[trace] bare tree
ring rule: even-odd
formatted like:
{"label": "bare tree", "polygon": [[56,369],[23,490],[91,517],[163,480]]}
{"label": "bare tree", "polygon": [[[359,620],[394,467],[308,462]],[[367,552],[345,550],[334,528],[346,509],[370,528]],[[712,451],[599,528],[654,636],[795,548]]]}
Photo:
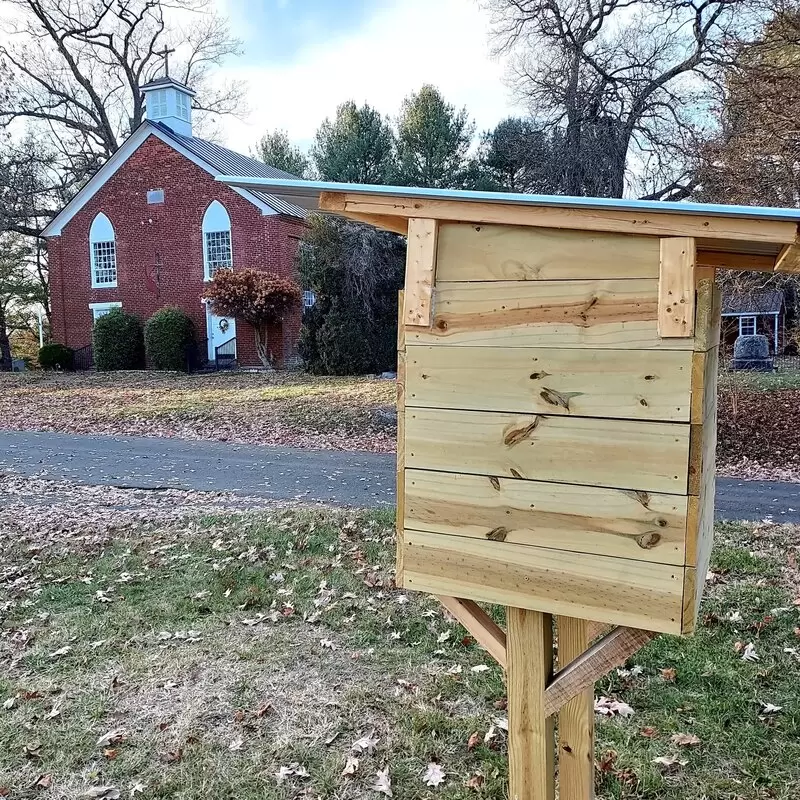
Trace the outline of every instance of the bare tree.
{"label": "bare tree", "polygon": [[720,70],[734,59],[739,41],[762,26],[770,14],[760,0],[485,0],[492,12],[497,51],[513,54],[511,80],[539,126],[563,131],[564,143],[560,181],[566,194],[601,194],[621,197],[627,188],[655,199],[681,199],[693,192],[697,142],[713,119],[711,87],[718,84]]}
{"label": "bare tree", "polygon": [[4,22],[6,43],[0,45],[0,72],[8,81],[0,112],[0,125],[7,126],[18,120],[32,121],[49,134],[49,140],[73,169],[90,173],[118,149],[121,143],[144,119],[144,107],[139,87],[164,71],[166,55],[175,52],[170,71],[172,77],[197,89],[197,109],[210,115],[231,114],[242,108],[242,84],[228,84],[216,90],[209,82],[210,73],[228,56],[240,52],[240,42],[231,36],[227,21],[211,12],[211,0],[183,0],[180,12],[162,0],[5,0],[10,13]]}

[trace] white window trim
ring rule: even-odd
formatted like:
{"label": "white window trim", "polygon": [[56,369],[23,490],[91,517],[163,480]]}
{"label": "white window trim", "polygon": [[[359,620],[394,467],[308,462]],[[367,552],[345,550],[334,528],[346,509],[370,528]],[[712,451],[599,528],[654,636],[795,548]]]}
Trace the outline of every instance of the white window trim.
{"label": "white window trim", "polygon": [[[116,232],[111,221],[105,213],[99,211],[93,219],[89,229],[90,280],[91,288],[99,289],[114,288],[118,287],[119,269],[116,244]],[[114,244],[114,267],[116,276],[114,282],[97,282],[96,277],[95,245],[109,243]],[[103,230],[100,234],[95,234],[95,228],[100,221],[99,227],[104,228],[107,224],[107,230]]]}
{"label": "white window trim", "polygon": [[109,311],[115,308],[121,308],[123,304],[119,301],[113,301],[111,302],[98,302],[89,304],[89,308],[92,312],[93,322],[97,321],[97,317],[94,312],[97,311]]}
{"label": "white window trim", "polygon": [[[739,336],[748,335],[752,335],[756,334],[757,330],[757,315],[743,315],[738,318],[739,326]],[[744,334],[742,328],[744,328],[742,324],[744,320],[752,321],[753,325],[753,334]]]}

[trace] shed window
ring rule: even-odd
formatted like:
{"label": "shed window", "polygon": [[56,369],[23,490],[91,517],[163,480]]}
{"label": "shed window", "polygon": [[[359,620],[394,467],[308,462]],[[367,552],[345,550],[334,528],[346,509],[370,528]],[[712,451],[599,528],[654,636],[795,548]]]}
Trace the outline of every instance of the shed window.
{"label": "shed window", "polygon": [[232,269],[233,265],[230,219],[223,205],[217,201],[213,201],[205,212],[202,227],[203,237],[205,280],[210,280],[219,269]]}
{"label": "shed window", "polygon": [[316,293],[312,290],[304,290],[302,300],[303,298],[303,308],[310,308],[314,306],[316,302]]}
{"label": "shed window", "polygon": [[117,287],[117,268],[116,247],[114,230],[109,219],[103,213],[99,213],[95,218],[90,229],[91,284],[93,288]]}
{"label": "shed window", "polygon": [[160,204],[164,203],[164,190],[159,188],[160,189],[152,189],[147,191],[147,204]]}
{"label": "shed window", "polygon": [[756,334],[756,316],[741,316],[739,319],[739,336],[748,336]]}

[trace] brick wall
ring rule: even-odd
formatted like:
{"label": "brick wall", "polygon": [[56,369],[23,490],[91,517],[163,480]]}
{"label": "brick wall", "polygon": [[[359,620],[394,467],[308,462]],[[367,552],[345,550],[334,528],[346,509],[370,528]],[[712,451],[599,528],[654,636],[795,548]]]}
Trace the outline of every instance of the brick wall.
{"label": "brick wall", "polygon": [[[259,209],[157,138],[151,135],[80,211],[48,245],[52,303],[53,340],[77,349],[90,343],[93,318],[89,303],[121,301],[123,309],[145,319],[167,304],[180,306],[193,318],[199,339],[207,338],[205,309],[200,300],[204,286],[202,219],[209,204],[216,199],[224,205],[230,217],[234,269],[255,268],[293,277],[297,244],[304,228],[302,221],[277,215],[263,216]],[[107,215],[115,230],[118,278],[116,288],[91,288],[89,234],[92,222],[99,211]],[[269,331],[269,346],[279,367],[294,360],[302,313],[299,306],[279,328]],[[238,361],[245,366],[258,366],[253,329],[237,320]],[[164,188],[164,204],[147,205],[147,190]]]}

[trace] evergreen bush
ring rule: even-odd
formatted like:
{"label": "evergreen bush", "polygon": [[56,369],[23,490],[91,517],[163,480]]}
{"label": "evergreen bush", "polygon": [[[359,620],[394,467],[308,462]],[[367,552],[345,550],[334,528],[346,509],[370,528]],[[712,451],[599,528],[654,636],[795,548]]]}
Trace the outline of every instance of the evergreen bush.
{"label": "evergreen bush", "polygon": [[114,308],[110,312],[96,319],[93,329],[93,351],[96,370],[104,371],[143,369],[145,362],[144,340],[141,322],[137,316],[125,312],[118,308]]}
{"label": "evergreen bush", "polygon": [[74,367],[74,349],[58,343],[52,343],[43,346],[39,350],[38,359],[40,367],[45,370],[54,369],[59,369],[67,371],[71,371]]}
{"label": "evergreen bush", "polygon": [[186,371],[187,367],[187,350],[194,342],[194,327],[192,321],[184,311],[177,307],[165,307],[156,312],[147,321],[144,327],[144,341],[147,364],[154,370]]}

